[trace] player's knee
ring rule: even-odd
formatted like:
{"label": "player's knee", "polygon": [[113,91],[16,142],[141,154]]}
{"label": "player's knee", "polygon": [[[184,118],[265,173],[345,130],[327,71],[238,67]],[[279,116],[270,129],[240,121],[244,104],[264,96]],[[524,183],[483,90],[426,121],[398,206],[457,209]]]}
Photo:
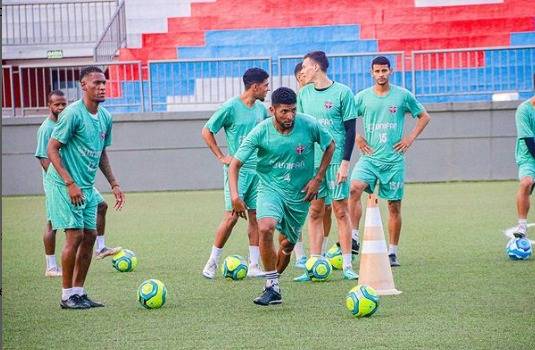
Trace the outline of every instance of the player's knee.
{"label": "player's knee", "polygon": [[286,239],[284,239],[281,243],[281,251],[286,255],[290,255],[292,252],[294,248],[295,244]]}
{"label": "player's knee", "polygon": [[332,212],[332,205],[328,204],[330,205],[326,205],[325,208],[325,216],[330,216]]}
{"label": "player's knee", "polygon": [[324,209],[318,206],[311,206],[309,210],[309,216],[310,220],[322,220],[325,212]]}
{"label": "player's knee", "polygon": [[355,201],[360,201],[360,198],[365,188],[363,188],[361,183],[357,182],[351,182],[350,189],[350,198],[354,200]]}
{"label": "player's knee", "polygon": [[97,211],[98,209],[98,214],[105,215],[107,211],[108,207],[108,204],[104,201],[100,202],[98,205]]}
{"label": "player's knee", "polygon": [[388,207],[389,213],[391,217],[396,216],[400,216],[401,214],[401,202],[399,201],[388,201]]}
{"label": "player's knee", "polygon": [[239,218],[237,214],[232,212],[231,214],[230,212],[225,215],[224,221],[227,226],[231,226],[232,227],[237,223],[238,219]]}
{"label": "player's knee", "polygon": [[275,227],[272,223],[260,222],[258,225],[258,230],[260,237],[260,239],[267,240],[272,240],[272,237]]}
{"label": "player's knee", "polygon": [[520,187],[523,191],[527,192],[531,191],[531,189],[534,184],[534,180],[530,177],[523,177],[520,181]]}

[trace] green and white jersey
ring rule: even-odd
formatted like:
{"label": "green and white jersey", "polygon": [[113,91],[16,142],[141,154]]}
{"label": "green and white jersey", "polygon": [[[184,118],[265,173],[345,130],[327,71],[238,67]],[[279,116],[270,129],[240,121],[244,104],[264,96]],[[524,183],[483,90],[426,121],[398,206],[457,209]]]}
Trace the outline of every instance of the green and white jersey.
{"label": "green and white jersey", "polygon": [[[44,159],[48,159],[47,149],[49,140],[54,129],[56,125],[56,122],[47,117],[43,122],[39,128],[37,132],[37,145],[35,153],[36,158]],[[43,183],[45,183],[45,178],[46,172],[42,168],[43,179]]]}
{"label": "green and white jersey", "polygon": [[[328,88],[319,90],[314,87],[314,84],[309,84],[303,87],[299,92],[297,102],[297,111],[303,113],[310,115],[317,119],[320,124],[327,129],[329,133],[333,136],[336,146],[335,152],[332,159],[331,164],[340,164],[343,159],[345,140],[345,133],[344,122],[353,119],[357,117],[355,109],[353,94],[349,87],[340,83],[334,82]],[[319,167],[323,153],[317,146],[315,158],[315,165]]]}
{"label": "green and white jersey", "polygon": [[[214,134],[224,127],[228,149],[228,154],[233,157],[240,145],[252,129],[259,123],[269,117],[267,110],[263,103],[257,100],[254,105],[250,108],[244,104],[240,97],[235,97],[225,102],[212,116],[204,126]],[[256,157],[254,154],[243,166],[244,169],[255,169],[256,165]]]}
{"label": "green and white jersey", "polygon": [[535,108],[530,99],[520,104],[516,111],[515,118],[516,122],[517,136],[515,151],[515,157],[517,164],[520,164],[528,162],[533,162],[534,160],[527,147],[524,140],[521,138],[530,138],[535,137]]}
{"label": "green and white jersey", "polygon": [[[109,112],[100,106],[96,115],[92,115],[87,109],[82,100],[78,100],[70,105],[60,114],[58,122],[51,136],[64,145],[60,148],[60,153],[64,166],[75,182],[80,188],[92,188],[95,181],[96,172],[99,167],[100,159],[103,149],[111,144],[112,118]],[[50,180],[57,183],[64,184],[63,180],[51,163],[47,175]]]}
{"label": "green and white jersey", "polygon": [[314,144],[318,143],[323,152],[333,140],[329,133],[313,118],[304,114],[296,113],[293,129],[287,134],[282,134],[274,127],[274,118],[267,119],[254,128],[244,141],[234,156],[243,163],[256,153],[258,158],[257,171],[260,180],[259,191],[276,192],[286,199],[294,201],[303,201],[305,194],[301,191],[314,175]]}
{"label": "green and white jersey", "polygon": [[394,163],[403,161],[404,155],[394,150],[394,145],[401,141],[403,134],[405,118],[405,113],[410,113],[414,119],[425,111],[424,107],[418,102],[412,93],[405,89],[394,85],[390,85],[390,90],[386,96],[378,96],[374,91],[373,87],[368,88],[361,91],[355,96],[355,103],[358,116],[363,118],[365,137],[369,145],[373,150],[373,154],[369,156],[361,155],[364,157],[368,157],[375,161],[379,161],[385,163]]}

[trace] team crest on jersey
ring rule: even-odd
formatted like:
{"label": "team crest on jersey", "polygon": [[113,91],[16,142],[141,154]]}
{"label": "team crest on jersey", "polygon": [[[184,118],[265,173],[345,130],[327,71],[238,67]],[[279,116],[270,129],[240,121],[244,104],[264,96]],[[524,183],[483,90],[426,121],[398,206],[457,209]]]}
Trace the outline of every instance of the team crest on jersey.
{"label": "team crest on jersey", "polygon": [[397,112],[398,108],[397,106],[391,106],[390,105],[389,110],[391,114],[395,114]]}
{"label": "team crest on jersey", "polygon": [[100,135],[100,139],[103,140],[105,139],[106,135],[106,133],[105,132],[101,132]]}
{"label": "team crest on jersey", "polygon": [[333,106],[333,102],[329,101],[325,101],[324,105],[325,109],[331,109]]}
{"label": "team crest on jersey", "polygon": [[298,145],[296,148],[296,153],[299,155],[303,154],[303,153],[305,150],[305,146],[303,145]]}

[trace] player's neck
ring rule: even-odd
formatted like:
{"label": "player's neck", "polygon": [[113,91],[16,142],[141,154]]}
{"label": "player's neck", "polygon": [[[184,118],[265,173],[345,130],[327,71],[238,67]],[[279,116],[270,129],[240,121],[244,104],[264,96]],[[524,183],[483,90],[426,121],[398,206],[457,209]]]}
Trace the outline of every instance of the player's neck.
{"label": "player's neck", "polygon": [[93,114],[97,114],[98,112],[98,110],[99,102],[92,101],[88,99],[85,95],[82,99],[83,102],[85,106],[89,113]]}
{"label": "player's neck", "polygon": [[387,95],[390,90],[390,86],[389,82],[386,83],[381,85],[377,84],[374,85],[374,91],[377,95],[382,96]]}
{"label": "player's neck", "polygon": [[56,116],[52,113],[50,113],[48,117],[48,119],[49,119],[54,122],[57,122],[58,117]]}
{"label": "player's neck", "polygon": [[246,91],[241,94],[240,98],[245,105],[250,108],[255,104],[256,98],[250,94]]}
{"label": "player's neck", "polygon": [[329,79],[327,75],[325,74],[319,74],[319,75],[313,82],[315,89],[321,90],[327,88],[333,84],[333,81]]}
{"label": "player's neck", "polygon": [[284,128],[277,122],[276,118],[273,118],[273,123],[276,130],[281,134],[286,135],[284,134],[288,134],[293,130],[293,126],[290,128]]}

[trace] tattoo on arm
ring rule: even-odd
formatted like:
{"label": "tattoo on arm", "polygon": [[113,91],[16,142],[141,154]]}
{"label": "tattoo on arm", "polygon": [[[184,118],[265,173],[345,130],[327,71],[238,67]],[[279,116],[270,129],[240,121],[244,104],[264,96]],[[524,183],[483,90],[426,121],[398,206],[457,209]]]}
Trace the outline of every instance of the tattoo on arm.
{"label": "tattoo on arm", "polygon": [[110,184],[112,186],[117,183],[117,182],[113,174],[109,160],[109,159],[105,150],[102,151],[100,162],[99,165],[101,171],[104,175]]}

